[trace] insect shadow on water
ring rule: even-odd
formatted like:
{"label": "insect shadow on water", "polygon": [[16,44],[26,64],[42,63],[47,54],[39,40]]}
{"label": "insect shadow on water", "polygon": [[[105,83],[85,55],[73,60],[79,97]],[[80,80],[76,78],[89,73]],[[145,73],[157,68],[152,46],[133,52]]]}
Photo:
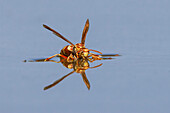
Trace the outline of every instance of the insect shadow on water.
{"label": "insect shadow on water", "polygon": [[[56,54],[47,58],[38,59],[28,60],[28,62],[50,62],[61,63],[67,68],[72,69],[74,70],[61,78],[57,80],[53,83],[45,87],[44,90],[46,90],[54,86],[60,82],[65,78],[74,73],[74,72],[79,73],[80,73],[82,77],[84,82],[89,90],[90,88],[90,84],[86,76],[85,70],[86,71],[87,69],[91,69],[99,67],[103,64],[102,63],[96,66],[92,67],[89,66],[89,62],[93,62],[97,60],[107,60],[114,59],[111,57],[120,56],[119,54],[103,54],[99,51],[91,49],[87,49],[85,46],[85,41],[87,33],[89,29],[89,19],[87,19],[87,20],[84,27],[81,40],[81,43],[74,44],[59,33],[54,30],[48,26],[43,24],[43,26],[47,29],[51,31],[56,35],[70,44],[70,45],[65,46],[61,51],[60,54]],[[60,61],[58,62],[55,60],[51,60],[55,57],[60,57]],[[24,60],[24,62],[27,62],[27,60]]]}

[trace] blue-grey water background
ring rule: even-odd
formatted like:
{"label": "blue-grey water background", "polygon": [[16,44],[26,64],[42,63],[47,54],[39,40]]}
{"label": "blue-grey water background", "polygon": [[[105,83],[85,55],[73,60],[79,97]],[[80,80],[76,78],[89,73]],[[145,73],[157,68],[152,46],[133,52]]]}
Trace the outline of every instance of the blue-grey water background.
{"label": "blue-grey water background", "polygon": [[[91,0],[82,1],[80,0],[65,1],[67,0],[53,0],[49,1],[45,0],[16,0],[12,1],[8,0],[0,0],[0,7],[0,81],[0,112],[3,113],[100,113],[169,113],[170,97],[170,21],[170,1],[166,0]],[[91,84],[91,89],[89,92],[79,74],[73,74],[56,86],[44,92],[43,87],[51,83],[66,74],[72,71],[67,69],[60,64],[52,63],[23,63],[24,59],[39,58],[52,55],[59,52],[67,43],[54,35],[43,27],[42,24],[46,24],[62,34],[74,43],[80,42],[81,35],[85,22],[88,17],[90,21],[90,28],[87,36],[86,47],[98,50],[104,53],[120,53],[122,56],[110,61],[101,61],[89,64],[92,66],[102,63],[104,64],[99,68],[89,70],[85,71]]]}

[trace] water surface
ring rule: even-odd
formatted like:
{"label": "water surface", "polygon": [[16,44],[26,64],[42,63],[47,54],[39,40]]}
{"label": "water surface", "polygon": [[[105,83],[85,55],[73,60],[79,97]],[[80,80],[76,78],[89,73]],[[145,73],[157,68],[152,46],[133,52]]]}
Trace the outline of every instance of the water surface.
{"label": "water surface", "polygon": [[[1,3],[1,13],[0,30],[1,38],[0,45],[1,57],[0,68],[1,73],[0,86],[1,90],[0,97],[0,112],[7,113],[35,113],[39,112],[44,113],[50,112],[54,113],[58,112],[67,113],[96,113],[100,112],[111,113],[170,113],[169,107],[170,101],[169,95],[170,93],[170,49],[169,40],[170,32],[169,28],[170,24],[170,15],[169,1],[164,0],[136,1],[131,0],[121,1],[111,1],[107,0],[103,1],[80,1],[68,2],[62,0],[54,1],[22,1],[18,0],[16,1],[4,1]],[[75,43],[79,42],[84,25],[87,18],[90,20],[90,28],[87,36],[86,47],[98,50],[104,53],[118,53],[123,56],[110,61],[101,61],[90,64],[92,66],[103,63],[102,67],[91,70],[87,70],[86,74],[91,84],[91,88],[89,92],[80,75],[75,73],[53,88],[46,91],[43,90],[44,87],[71,71],[59,64],[53,63],[23,63],[23,59],[38,58],[52,55],[59,52],[67,43],[57,37],[50,32],[43,28],[42,24],[46,24],[53,28]]]}

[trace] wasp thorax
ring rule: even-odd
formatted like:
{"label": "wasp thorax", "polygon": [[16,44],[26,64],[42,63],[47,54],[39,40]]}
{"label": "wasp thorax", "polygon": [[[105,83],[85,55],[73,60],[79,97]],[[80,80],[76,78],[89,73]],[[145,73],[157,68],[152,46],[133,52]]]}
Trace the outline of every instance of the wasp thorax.
{"label": "wasp thorax", "polygon": [[83,47],[84,49],[84,44],[78,43],[74,46],[76,47],[76,51],[80,51]]}

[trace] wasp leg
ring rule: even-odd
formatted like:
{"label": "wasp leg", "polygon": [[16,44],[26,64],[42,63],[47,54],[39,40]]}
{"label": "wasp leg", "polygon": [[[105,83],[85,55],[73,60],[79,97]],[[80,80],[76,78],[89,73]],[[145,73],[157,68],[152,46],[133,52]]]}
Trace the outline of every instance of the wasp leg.
{"label": "wasp leg", "polygon": [[71,55],[67,57],[67,62],[73,62],[78,59],[76,58],[78,57],[73,56],[73,54],[69,54]]}
{"label": "wasp leg", "polygon": [[103,65],[103,63],[100,64],[92,67],[88,67],[91,69],[99,67]]}
{"label": "wasp leg", "polygon": [[102,54],[99,56],[104,57],[111,57],[120,56],[122,55],[116,54]]}
{"label": "wasp leg", "polygon": [[59,54],[56,54],[52,56],[45,59],[44,61],[48,61],[52,58],[58,56],[62,57],[67,59],[67,57],[63,55]]}
{"label": "wasp leg", "polygon": [[89,51],[93,51],[98,53],[101,54],[103,54],[101,52],[96,50],[90,49],[89,50]]}
{"label": "wasp leg", "polygon": [[89,59],[88,60],[88,61],[93,62],[97,59],[93,59],[91,58]]}
{"label": "wasp leg", "polygon": [[48,62],[60,63],[62,62],[60,61],[58,61],[58,62],[54,60],[49,60]]}
{"label": "wasp leg", "polygon": [[[101,56],[91,53],[88,53],[91,55],[88,56],[88,60],[91,62],[93,62],[97,60],[101,60],[103,59],[99,57]],[[90,59],[90,57],[91,57],[91,58]]]}
{"label": "wasp leg", "polygon": [[81,56],[84,60],[85,58],[83,54],[82,55],[83,51],[84,50],[79,50],[76,54],[77,59],[78,58],[81,58]]}
{"label": "wasp leg", "polygon": [[87,57],[92,57],[92,59],[99,58],[100,58],[100,56],[92,53],[88,53],[91,54]]}
{"label": "wasp leg", "polygon": [[89,58],[90,60],[88,61],[92,62],[96,60],[110,60],[115,58],[107,57],[101,57],[104,55],[98,55],[91,53],[89,53],[91,54],[87,57],[91,57],[91,59]]}

